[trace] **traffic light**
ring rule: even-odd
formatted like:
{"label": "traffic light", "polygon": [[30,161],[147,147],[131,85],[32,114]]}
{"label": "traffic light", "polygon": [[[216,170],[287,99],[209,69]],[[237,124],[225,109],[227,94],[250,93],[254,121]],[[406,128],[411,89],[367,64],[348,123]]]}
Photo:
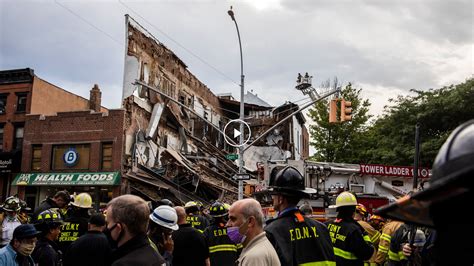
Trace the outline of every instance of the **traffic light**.
{"label": "traffic light", "polygon": [[330,100],[329,113],[329,123],[336,123],[338,122],[337,117],[337,103],[339,99],[335,98],[335,99]]}
{"label": "traffic light", "polygon": [[351,121],[352,119],[352,113],[351,102],[349,101],[345,101],[344,99],[342,100],[341,101],[341,112],[340,121],[342,122],[347,121]]}

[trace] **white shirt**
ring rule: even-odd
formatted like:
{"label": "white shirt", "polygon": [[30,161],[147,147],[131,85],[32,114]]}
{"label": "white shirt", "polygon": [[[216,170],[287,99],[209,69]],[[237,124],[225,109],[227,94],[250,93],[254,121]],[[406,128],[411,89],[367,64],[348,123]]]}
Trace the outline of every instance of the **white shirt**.
{"label": "white shirt", "polygon": [[14,229],[20,225],[21,225],[21,223],[18,219],[17,217],[11,218],[7,216],[5,216],[5,217],[2,224],[2,233],[0,241],[0,245],[8,245],[13,237],[13,233]]}

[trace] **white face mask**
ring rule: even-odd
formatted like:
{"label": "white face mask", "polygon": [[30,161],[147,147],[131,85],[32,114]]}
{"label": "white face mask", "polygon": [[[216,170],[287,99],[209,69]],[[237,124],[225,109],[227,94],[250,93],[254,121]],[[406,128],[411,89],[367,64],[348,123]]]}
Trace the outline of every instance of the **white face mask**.
{"label": "white face mask", "polygon": [[24,256],[30,256],[34,250],[35,248],[35,243],[22,243],[18,248],[17,252]]}

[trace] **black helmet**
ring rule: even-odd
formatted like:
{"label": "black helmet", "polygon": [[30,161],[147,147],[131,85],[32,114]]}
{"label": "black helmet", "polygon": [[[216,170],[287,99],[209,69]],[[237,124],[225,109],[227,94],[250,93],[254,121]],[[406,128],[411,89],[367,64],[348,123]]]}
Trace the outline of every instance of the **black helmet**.
{"label": "black helmet", "polygon": [[49,209],[44,211],[39,214],[36,220],[36,224],[38,225],[45,224],[49,225],[52,224],[59,225],[63,223],[63,219],[61,217],[60,213],[54,209]]}
{"label": "black helmet", "polygon": [[219,202],[214,202],[209,209],[211,217],[223,217],[227,215],[228,214],[228,210],[226,208],[223,203]]}
{"label": "black helmet", "polygon": [[27,204],[26,201],[20,199],[20,206],[22,211],[24,211],[28,212],[32,210]]}
{"label": "black helmet", "polygon": [[162,199],[157,202],[157,206],[168,205],[166,206],[174,207],[174,203],[171,200],[164,198]]}
{"label": "black helmet", "polygon": [[268,191],[272,194],[280,194],[288,196],[294,196],[304,198],[309,196],[308,194],[316,193],[316,190],[311,188],[306,188],[304,184],[304,179],[298,170],[291,166],[287,166],[275,173],[273,171],[270,179]]}
{"label": "black helmet", "polygon": [[398,200],[393,204],[381,208],[376,210],[376,214],[397,219],[411,223],[427,226],[432,226],[434,225],[431,213],[433,206],[443,202],[455,200],[464,196],[471,192],[472,194],[473,185],[472,176],[474,172],[474,120],[470,120],[456,128],[448,138],[439,151],[433,165],[432,174],[429,188],[423,191],[418,192],[410,196],[406,196]]}

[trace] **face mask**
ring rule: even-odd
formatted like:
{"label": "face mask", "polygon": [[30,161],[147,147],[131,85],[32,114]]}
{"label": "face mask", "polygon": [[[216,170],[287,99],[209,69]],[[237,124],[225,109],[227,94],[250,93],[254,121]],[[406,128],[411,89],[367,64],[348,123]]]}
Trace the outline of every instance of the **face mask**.
{"label": "face mask", "polygon": [[[243,234],[240,233],[239,230],[241,227],[245,225],[245,223],[238,227],[228,227],[227,230],[227,234],[231,241],[236,244],[239,244],[245,241],[246,237],[246,235],[245,235],[247,232]],[[247,230],[248,232],[248,227]]]}
{"label": "face mask", "polygon": [[113,231],[118,224],[119,223],[117,223],[110,228],[108,228],[106,227],[103,231],[112,247],[115,248],[118,246],[118,243],[122,237],[123,233],[123,231],[120,232],[118,237],[115,241],[111,235],[111,231]]}
{"label": "face mask", "polygon": [[35,248],[35,243],[30,243],[32,244],[21,244],[18,248],[17,252],[24,256],[30,256],[34,250]]}

